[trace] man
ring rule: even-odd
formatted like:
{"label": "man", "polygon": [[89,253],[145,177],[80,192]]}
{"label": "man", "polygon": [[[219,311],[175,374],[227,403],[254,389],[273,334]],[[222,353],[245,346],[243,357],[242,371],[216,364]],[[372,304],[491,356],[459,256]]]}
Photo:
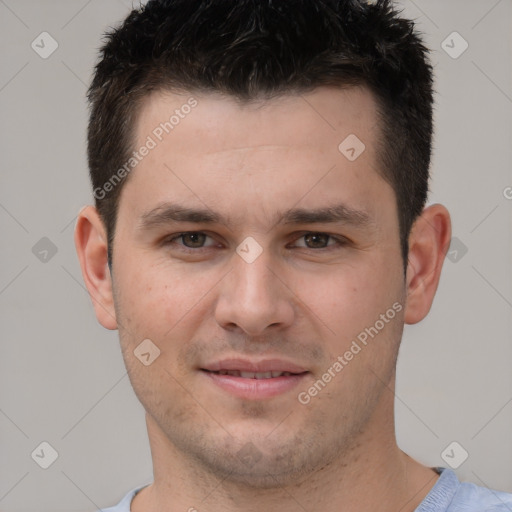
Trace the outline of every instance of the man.
{"label": "man", "polygon": [[512,495],[458,482],[453,470],[424,466],[400,450],[395,439],[394,416],[395,367],[404,324],[418,323],[429,313],[451,236],[450,214],[442,204],[426,205],[432,132],[432,69],[413,23],[400,17],[388,1],[328,0],[151,0],[109,34],[89,92],[91,108],[88,155],[96,206],[81,210],[74,235],[81,267],[99,322],[108,329],[118,329],[123,356],[134,391],[145,409],[154,470],[154,484],[131,490],[111,512],[246,511],[495,511],[512,510]]}

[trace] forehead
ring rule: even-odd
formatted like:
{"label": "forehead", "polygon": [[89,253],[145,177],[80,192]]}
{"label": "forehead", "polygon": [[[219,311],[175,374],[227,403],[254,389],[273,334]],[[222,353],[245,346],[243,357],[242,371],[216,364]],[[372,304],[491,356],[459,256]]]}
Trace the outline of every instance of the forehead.
{"label": "forehead", "polygon": [[347,206],[372,213],[376,216],[374,197],[377,193],[376,188],[389,187],[377,171],[376,143],[378,136],[376,102],[369,90],[361,87],[343,89],[324,86],[306,94],[285,95],[268,100],[242,102],[219,94],[158,92],[147,97],[141,106],[136,129],[135,149],[151,146],[131,173],[121,197],[129,195],[133,212],[142,215],[150,207],[166,201],[186,200],[189,207],[207,206],[218,211],[225,210],[227,218],[241,217],[244,212],[256,216],[256,206],[269,218],[273,212],[299,205],[320,207],[324,203],[345,202]]}
{"label": "forehead", "polygon": [[270,99],[255,99],[247,101],[217,93],[178,93],[167,91],[157,91],[147,96],[142,103],[137,124],[137,142],[141,144],[150,133],[159,142],[166,142],[160,139],[173,139],[178,144],[191,134],[189,127],[194,131],[194,136],[201,140],[201,148],[187,143],[181,150],[193,149],[196,154],[226,150],[246,149],[250,146],[262,148],[282,145],[289,146],[304,144],[309,147],[322,146],[339,147],[336,143],[351,134],[358,134],[360,138],[365,138],[368,146],[372,146],[377,120],[376,99],[368,88],[362,86],[345,88],[321,87],[307,93],[284,94]]}

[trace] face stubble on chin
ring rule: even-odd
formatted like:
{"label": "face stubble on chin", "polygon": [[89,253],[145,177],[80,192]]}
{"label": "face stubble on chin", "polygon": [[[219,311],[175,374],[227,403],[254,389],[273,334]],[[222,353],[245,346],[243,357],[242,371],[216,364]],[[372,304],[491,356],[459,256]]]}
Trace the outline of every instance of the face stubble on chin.
{"label": "face stubble on chin", "polygon": [[[310,93],[310,99],[323,113],[336,112],[339,120],[335,134],[299,96],[254,108],[243,108],[225,99],[203,96],[193,114],[141,162],[123,189],[119,206],[112,274],[116,313],[123,356],[134,391],[146,410],[150,433],[171,452],[206,473],[251,487],[270,488],[299,482],[330,464],[346,465],[361,443],[361,435],[389,416],[393,398],[387,386],[392,383],[404,317],[399,313],[305,406],[296,396],[317,381],[349,347],[358,334],[377,320],[395,302],[403,303],[403,275],[394,191],[375,171],[375,106],[369,92],[359,89],[344,91],[325,89]],[[298,389],[264,400],[243,400],[229,395],[208,382],[200,369],[206,362],[232,355],[248,358],[281,357],[302,365],[311,372]],[[301,198],[300,207],[315,208],[342,201],[368,211],[374,223],[363,230],[323,225],[279,229],[267,221],[274,211],[294,207]],[[177,201],[224,212],[240,220],[232,226],[177,225],[142,236],[135,230],[141,215],[162,201]],[[286,237],[297,230],[346,236],[352,243],[328,254],[284,253]],[[225,249],[215,249],[196,259],[161,244],[163,236],[182,231],[202,231],[222,242]],[[143,140],[164,114],[185,101],[176,95],[162,94],[149,97],[139,120],[139,139]],[[368,149],[354,162],[349,162],[336,148],[343,138],[356,130]],[[247,236],[253,236],[265,250],[251,265],[241,260],[234,249]],[[147,367],[134,356],[134,350],[143,339],[151,339],[161,354]]]}

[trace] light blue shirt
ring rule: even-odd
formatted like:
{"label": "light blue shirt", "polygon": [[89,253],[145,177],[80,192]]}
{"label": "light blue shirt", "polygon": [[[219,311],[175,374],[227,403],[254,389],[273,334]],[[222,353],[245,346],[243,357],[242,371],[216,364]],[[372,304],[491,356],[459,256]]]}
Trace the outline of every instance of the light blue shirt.
{"label": "light blue shirt", "polygon": [[[441,475],[428,494],[414,512],[512,512],[512,494],[493,490],[470,483],[460,483],[454,471],[448,468],[433,468]],[[130,490],[116,506],[104,509],[97,512],[130,512],[130,505],[136,493],[147,486],[143,486]]]}

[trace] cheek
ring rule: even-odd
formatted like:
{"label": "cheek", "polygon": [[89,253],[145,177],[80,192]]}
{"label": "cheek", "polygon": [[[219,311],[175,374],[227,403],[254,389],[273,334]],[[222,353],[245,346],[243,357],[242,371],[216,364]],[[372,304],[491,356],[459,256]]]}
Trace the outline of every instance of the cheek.
{"label": "cheek", "polygon": [[[394,267],[382,257],[360,265],[340,266],[335,270],[331,268],[324,276],[320,275],[305,277],[298,274],[295,289],[304,305],[303,310],[309,322],[316,323],[330,362],[352,350],[358,354],[347,354],[350,359],[359,363],[351,363],[344,374],[361,371],[366,374],[365,367],[369,364],[387,375],[401,336],[400,316],[393,308],[393,304],[400,301],[399,282],[396,273],[389,271]],[[380,316],[389,312],[384,323]],[[359,343],[360,349],[354,343]]]}
{"label": "cheek", "polygon": [[[118,293],[118,309],[122,321],[136,334],[163,341],[173,329],[182,329],[191,324],[189,318],[195,317],[203,311],[207,301],[203,300],[208,291],[212,290],[218,279],[213,273],[198,269],[194,270],[190,268],[186,269],[181,266],[157,263],[145,265],[136,264],[135,261],[125,260],[119,267],[119,276],[122,276],[117,283]],[[136,261],[142,261],[141,257]]]}
{"label": "cheek", "polygon": [[297,274],[294,289],[301,301],[318,319],[338,337],[345,338],[353,334],[354,329],[363,326],[379,312],[389,292],[387,283],[379,282],[368,268],[358,268],[353,265],[347,266],[340,265],[336,270],[332,269],[320,275],[311,275],[307,277]]}

